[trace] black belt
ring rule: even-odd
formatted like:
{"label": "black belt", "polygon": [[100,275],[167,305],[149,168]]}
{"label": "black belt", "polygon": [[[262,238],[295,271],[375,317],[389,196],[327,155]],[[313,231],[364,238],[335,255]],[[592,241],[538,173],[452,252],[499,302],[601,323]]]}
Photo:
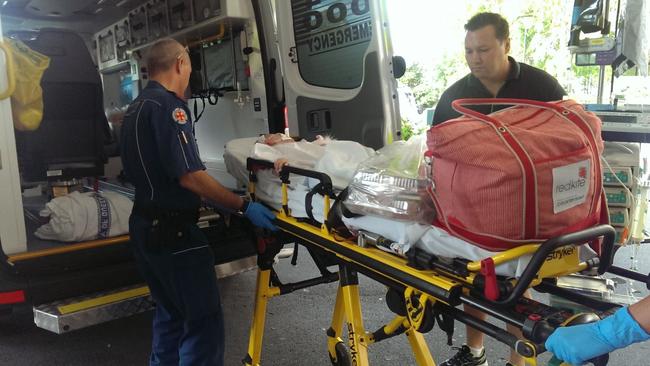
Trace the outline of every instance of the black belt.
{"label": "black belt", "polygon": [[173,221],[177,223],[189,223],[193,224],[197,222],[199,217],[199,212],[198,208],[194,209],[167,209],[158,207],[152,204],[141,204],[135,203],[133,209],[133,213],[137,215],[153,221],[155,220],[162,221]]}

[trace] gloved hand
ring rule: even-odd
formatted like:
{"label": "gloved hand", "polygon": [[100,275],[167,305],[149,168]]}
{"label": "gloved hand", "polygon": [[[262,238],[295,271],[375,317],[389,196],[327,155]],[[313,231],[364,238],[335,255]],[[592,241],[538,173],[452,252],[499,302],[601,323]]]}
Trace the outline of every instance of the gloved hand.
{"label": "gloved hand", "polygon": [[275,219],[275,215],[267,208],[263,205],[259,203],[255,202],[249,202],[244,212],[244,216],[250,220],[254,225],[267,229],[274,231],[278,230],[276,226],[273,224],[272,220]]}
{"label": "gloved hand", "polygon": [[646,332],[630,314],[627,308],[621,308],[611,316],[597,322],[559,328],[554,331],[545,343],[545,347],[559,359],[576,366],[582,365],[591,359],[598,356],[629,345],[638,342],[650,339],[650,335]]}

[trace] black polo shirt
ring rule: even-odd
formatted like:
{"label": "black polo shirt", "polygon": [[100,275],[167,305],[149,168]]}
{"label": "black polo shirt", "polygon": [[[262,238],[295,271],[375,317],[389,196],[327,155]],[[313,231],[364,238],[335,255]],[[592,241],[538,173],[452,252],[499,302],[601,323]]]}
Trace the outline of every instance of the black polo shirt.
{"label": "black polo shirt", "polygon": [[[520,63],[509,57],[510,67],[508,78],[497,94],[496,98],[509,98],[528,99],[540,101],[552,101],[561,100],[566,93],[556,79],[544,71],[526,64]],[[452,101],[463,98],[493,98],[493,96],[481,82],[470,73],[455,83],[442,94],[436,107],[433,120],[433,125],[461,116],[451,106]],[[470,108],[480,112],[486,114],[508,107],[499,105],[485,105],[483,106],[470,106]]]}

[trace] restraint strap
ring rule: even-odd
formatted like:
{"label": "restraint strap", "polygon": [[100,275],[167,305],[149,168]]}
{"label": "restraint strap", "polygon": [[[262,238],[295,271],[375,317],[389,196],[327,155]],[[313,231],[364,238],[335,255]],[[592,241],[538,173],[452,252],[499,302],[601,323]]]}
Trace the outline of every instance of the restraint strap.
{"label": "restraint strap", "polygon": [[318,193],[322,193],[323,184],[319,183],[314,187],[306,194],[305,199],[305,204],[306,212],[309,218],[312,220],[316,221],[313,215],[313,207],[312,203],[314,194]]}
{"label": "restraint strap", "polygon": [[437,323],[441,329],[446,333],[447,337],[447,345],[450,346],[453,344],[452,340],[454,332],[454,318],[448,314],[447,314],[445,307],[447,306],[437,301],[433,306],[433,314]]}

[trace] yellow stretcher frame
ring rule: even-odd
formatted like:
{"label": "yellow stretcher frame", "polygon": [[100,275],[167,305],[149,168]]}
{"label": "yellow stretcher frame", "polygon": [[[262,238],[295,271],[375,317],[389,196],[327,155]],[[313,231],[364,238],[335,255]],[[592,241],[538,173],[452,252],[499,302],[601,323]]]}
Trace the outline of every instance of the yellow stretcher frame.
{"label": "yellow stretcher frame", "polygon": [[[598,262],[580,262],[576,245],[602,237],[605,247],[605,260],[599,269],[600,274],[611,265],[612,248],[615,232],[611,226],[603,225],[581,232],[571,234],[539,244],[525,245],[502,252],[489,259],[494,266],[517,259],[523,255],[534,255],[519,280],[511,280],[512,290],[508,296],[490,301],[482,299],[472,299],[471,290],[480,277],[482,261],[467,262],[464,276],[442,268],[423,270],[414,268],[404,259],[376,248],[361,247],[354,242],[337,237],[330,232],[326,221],[319,226],[291,217],[288,205],[288,186],[291,173],[319,179],[325,188],[321,187],[324,198],[324,217],[327,218],[330,205],[331,182],[327,176],[321,173],[286,166],[280,174],[282,182],[282,209],[276,214],[276,223],[280,230],[298,240],[301,244],[335,256],[339,263],[339,282],[331,325],[327,332],[328,338],[328,352],[333,365],[368,365],[368,347],[376,341],[376,334],[393,335],[404,333],[409,340],[417,365],[435,366],[435,362],[421,332],[425,315],[432,306],[440,304],[457,320],[481,330],[514,348],[525,360],[528,365],[537,365],[536,356],[544,350],[543,343],[509,337],[490,325],[483,325],[454,307],[463,302],[489,312],[491,305],[501,307],[514,305],[529,287],[542,285],[543,280],[586,270],[596,266]],[[364,329],[358,287],[357,270],[381,282],[386,281],[404,289],[404,303],[407,310],[405,316],[398,315],[389,323],[373,334]],[[255,306],[250,333],[248,353],[243,361],[244,365],[259,366],[261,361],[261,353],[267,305],[270,298],[283,294],[281,287],[273,285],[272,261],[265,262],[258,259],[258,269]],[[254,198],[256,177],[255,169],[274,167],[270,162],[249,159],[247,163],[250,174],[249,194]],[[345,342],[342,336],[344,323],[348,327],[347,344],[349,352],[345,352]],[[601,311],[612,310],[614,304],[598,304]],[[498,310],[493,310],[490,315],[499,315]],[[331,282],[331,278],[317,283]],[[500,318],[507,321],[508,316]]]}

